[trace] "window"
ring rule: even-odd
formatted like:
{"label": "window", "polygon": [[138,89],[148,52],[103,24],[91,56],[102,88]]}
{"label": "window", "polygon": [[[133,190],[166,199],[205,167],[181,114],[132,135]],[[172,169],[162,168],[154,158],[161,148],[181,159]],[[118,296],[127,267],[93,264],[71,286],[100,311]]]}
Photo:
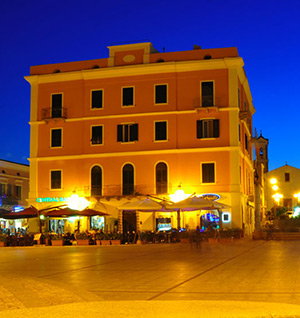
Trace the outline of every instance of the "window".
{"label": "window", "polygon": [[239,139],[239,143],[241,140],[241,127],[239,123],[238,127],[239,131],[238,129]]}
{"label": "window", "polygon": [[97,166],[94,166],[91,171],[91,195],[94,196],[101,196],[102,194],[102,171],[101,167]]}
{"label": "window", "polygon": [[51,147],[61,147],[62,145],[62,129],[52,129],[51,132]]}
{"label": "window", "polygon": [[138,141],[138,124],[122,124],[117,126],[117,141],[120,142],[129,142]]}
{"label": "window", "polygon": [[21,186],[17,185],[15,185],[15,198],[20,200],[22,198],[21,191],[22,193],[21,189],[22,190]]}
{"label": "window", "polygon": [[58,118],[62,117],[62,95],[61,93],[59,94],[52,94],[51,99],[52,97],[52,104],[51,102],[52,108],[52,118]]}
{"label": "window", "polygon": [[93,90],[91,93],[91,108],[94,109],[99,109],[103,108],[103,90]]}
{"label": "window", "polygon": [[92,135],[91,142],[93,145],[98,144],[103,144],[103,126],[101,125],[99,126],[92,126]]}
{"label": "window", "polygon": [[0,182],[0,197],[6,194],[6,184],[1,184]]}
{"label": "window", "polygon": [[290,173],[285,173],[285,182],[289,182],[290,180]]}
{"label": "window", "polygon": [[167,102],[167,85],[165,84],[161,85],[155,85],[155,104],[166,104]]}
{"label": "window", "polygon": [[202,183],[215,183],[215,164],[213,163],[202,163]]}
{"label": "window", "polygon": [[260,148],[260,153],[259,153],[261,158],[265,157],[264,156],[264,149],[262,148]]}
{"label": "window", "polygon": [[7,186],[7,196],[10,197],[12,196],[12,186],[13,185],[9,184]]}
{"label": "window", "polygon": [[249,149],[248,148],[248,137],[246,133],[245,136],[245,148],[248,152]]}
{"label": "window", "polygon": [[51,172],[51,189],[61,189],[61,170],[54,170],[52,171]]}
{"label": "window", "polygon": [[123,88],[122,89],[122,106],[134,106],[134,87],[125,87]]}
{"label": "window", "polygon": [[208,81],[210,82],[201,82],[201,93],[202,107],[207,107],[214,106],[214,82],[212,81]]}
{"label": "window", "polygon": [[163,194],[168,193],[168,181],[167,166],[165,163],[161,162],[156,165],[156,194]]}
{"label": "window", "polygon": [[215,119],[211,119],[207,120],[198,120],[197,123],[197,137],[198,139],[203,138],[215,138],[219,137],[219,120]]}
{"label": "window", "polygon": [[155,122],[155,140],[158,141],[167,140],[167,122],[165,121],[161,122]]}
{"label": "window", "polygon": [[125,195],[133,195],[134,193],[134,169],[132,165],[130,164],[126,164],[123,168],[123,174],[122,172],[123,181],[122,194]]}

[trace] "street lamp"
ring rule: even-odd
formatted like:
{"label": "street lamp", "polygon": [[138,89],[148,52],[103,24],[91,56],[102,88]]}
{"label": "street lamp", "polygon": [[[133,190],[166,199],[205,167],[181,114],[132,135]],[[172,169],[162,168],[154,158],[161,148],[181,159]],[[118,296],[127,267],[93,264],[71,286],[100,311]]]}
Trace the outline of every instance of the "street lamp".
{"label": "street lamp", "polygon": [[298,204],[300,200],[300,192],[293,195],[295,196],[293,197],[297,198]]}
{"label": "street lamp", "polygon": [[277,193],[272,196],[277,203],[278,206],[279,204],[279,202],[282,197],[283,199],[283,195],[278,193]]}

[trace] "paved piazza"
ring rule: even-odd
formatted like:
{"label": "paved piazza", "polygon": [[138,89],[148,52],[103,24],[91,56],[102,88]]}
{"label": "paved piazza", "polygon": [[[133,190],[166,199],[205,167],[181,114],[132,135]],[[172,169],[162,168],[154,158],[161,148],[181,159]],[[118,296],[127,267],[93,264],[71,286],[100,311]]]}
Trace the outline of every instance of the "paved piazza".
{"label": "paved piazza", "polygon": [[198,249],[187,244],[128,245],[114,246],[75,246],[53,247],[38,246],[34,247],[12,247],[0,248],[0,317],[8,310],[44,307],[91,302],[99,302],[124,301],[128,304],[132,301],[146,301],[150,303],[156,301],[172,301],[178,304],[178,300],[189,301],[216,301],[223,303],[232,301],[245,302],[274,303],[272,305],[285,304],[300,305],[300,241],[262,241],[242,240],[228,244],[211,244],[205,243]]}

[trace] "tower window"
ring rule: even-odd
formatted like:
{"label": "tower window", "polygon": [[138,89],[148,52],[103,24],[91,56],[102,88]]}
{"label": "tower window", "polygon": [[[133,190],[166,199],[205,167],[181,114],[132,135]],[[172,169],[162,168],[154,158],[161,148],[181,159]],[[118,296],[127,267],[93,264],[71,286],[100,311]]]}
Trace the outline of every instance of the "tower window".
{"label": "tower window", "polygon": [[260,148],[260,153],[259,153],[261,158],[263,158],[264,152],[263,148]]}

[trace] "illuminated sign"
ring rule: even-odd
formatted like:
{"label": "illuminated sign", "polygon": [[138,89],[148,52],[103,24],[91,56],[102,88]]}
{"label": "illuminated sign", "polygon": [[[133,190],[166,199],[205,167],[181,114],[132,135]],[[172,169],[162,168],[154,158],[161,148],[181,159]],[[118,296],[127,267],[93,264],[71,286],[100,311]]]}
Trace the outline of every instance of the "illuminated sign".
{"label": "illuminated sign", "polygon": [[38,198],[36,199],[38,203],[49,202],[64,202],[68,200],[68,198],[62,197],[40,197],[42,198]]}
{"label": "illuminated sign", "polygon": [[222,222],[225,223],[230,223],[231,221],[231,214],[228,212],[223,212],[222,215]]}
{"label": "illuminated sign", "polygon": [[13,208],[13,212],[19,212],[24,210],[24,207],[20,206],[16,206]]}
{"label": "illuminated sign", "polygon": [[208,199],[214,201],[216,201],[220,199],[220,195],[211,193],[206,193],[208,194],[203,194],[198,197],[200,197],[204,199]]}

